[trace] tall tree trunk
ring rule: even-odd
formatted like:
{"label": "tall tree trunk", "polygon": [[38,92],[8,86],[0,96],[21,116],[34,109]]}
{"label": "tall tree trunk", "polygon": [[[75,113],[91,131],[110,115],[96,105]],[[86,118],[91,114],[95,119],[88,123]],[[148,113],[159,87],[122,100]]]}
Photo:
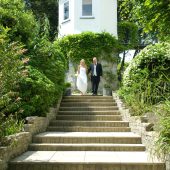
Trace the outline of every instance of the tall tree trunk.
{"label": "tall tree trunk", "polygon": [[122,74],[124,70],[125,58],[127,52],[125,51],[124,50],[123,55],[122,62],[121,63],[119,76],[119,80],[122,81]]}

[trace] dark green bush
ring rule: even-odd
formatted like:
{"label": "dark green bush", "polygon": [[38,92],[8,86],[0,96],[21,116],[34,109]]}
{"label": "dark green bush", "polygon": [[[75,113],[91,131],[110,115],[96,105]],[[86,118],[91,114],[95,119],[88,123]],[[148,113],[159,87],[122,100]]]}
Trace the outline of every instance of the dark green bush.
{"label": "dark green bush", "polygon": [[[66,60],[60,52],[58,46],[52,43],[48,39],[48,29],[45,21],[44,27],[40,29],[38,23],[35,19],[33,14],[25,8],[25,2],[22,0],[17,0],[13,1],[9,0],[0,0],[0,112],[1,116],[0,123],[0,143],[6,135],[8,135],[19,132],[23,123],[22,118],[29,116],[45,116],[51,106],[53,106],[61,95],[64,87],[65,71]],[[47,30],[43,34],[38,31],[43,29]]]}
{"label": "dark green bush", "polygon": [[22,0],[17,0],[13,1],[9,0],[0,0],[0,24],[4,26],[5,27],[9,28],[9,31],[8,36],[10,37],[11,41],[20,41],[26,44],[29,44],[36,36],[39,30],[38,25],[31,11],[26,10],[24,1]]}
{"label": "dark green bush", "polygon": [[60,52],[58,47],[56,43],[52,43],[45,38],[37,38],[32,47],[30,54],[30,65],[31,65],[39,70],[49,78],[57,87],[63,86],[65,77],[65,70],[66,60],[62,53]]}
{"label": "dark green bush", "polygon": [[170,96],[170,80],[170,56],[169,58],[170,50],[170,44],[168,43],[159,43],[161,44],[157,44],[148,46],[143,50],[141,52],[129,65],[125,71],[123,79],[123,85],[121,90],[124,94],[124,96],[134,95],[138,95],[139,101],[144,103],[155,104],[161,101],[163,101]]}
{"label": "dark green bush", "polygon": [[0,112],[6,115],[7,116],[11,114],[16,112],[19,108],[20,100],[20,95],[18,92],[19,86],[19,82],[22,76],[22,71],[21,69],[23,65],[23,62],[19,59],[22,57],[24,50],[22,45],[18,43],[9,43],[9,40],[7,35],[8,33],[8,29],[6,29],[2,26],[0,26]]}
{"label": "dark green bush", "polygon": [[28,72],[26,77],[22,78],[20,82],[20,87],[21,101],[21,107],[23,110],[22,114],[22,118],[24,118],[28,116],[45,116],[49,108],[55,101],[56,97],[55,98],[56,91],[54,83],[51,81],[43,74],[36,69],[30,66],[27,66],[26,68]]}

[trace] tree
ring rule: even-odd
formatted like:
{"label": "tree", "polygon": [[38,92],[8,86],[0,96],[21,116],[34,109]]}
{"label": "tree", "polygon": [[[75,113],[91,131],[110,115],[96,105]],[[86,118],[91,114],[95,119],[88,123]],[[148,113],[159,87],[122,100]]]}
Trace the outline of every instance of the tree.
{"label": "tree", "polygon": [[142,28],[142,32],[145,33],[150,33],[155,36],[156,36],[162,40],[169,39],[170,35],[170,27],[168,27],[166,26],[170,24],[170,4],[168,1],[162,0],[119,0],[119,16],[121,19],[122,20],[127,20],[132,21],[138,23],[139,27]]}
{"label": "tree", "polygon": [[36,16],[38,20],[39,20],[41,24],[44,22],[44,18],[47,17],[49,21],[50,32],[50,36],[51,40],[53,40],[58,31],[57,32],[58,26],[58,0],[49,0],[51,1],[47,0],[25,0],[28,8],[30,8]]}

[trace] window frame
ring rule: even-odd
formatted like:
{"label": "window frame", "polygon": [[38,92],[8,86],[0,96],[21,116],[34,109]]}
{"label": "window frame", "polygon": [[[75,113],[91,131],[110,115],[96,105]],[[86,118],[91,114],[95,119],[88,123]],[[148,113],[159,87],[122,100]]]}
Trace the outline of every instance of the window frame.
{"label": "window frame", "polygon": [[[70,2],[71,1],[67,0],[63,2],[63,22],[65,22],[69,20],[70,20]],[[65,19],[65,13],[66,15],[65,10],[65,4],[67,4],[68,2],[68,18]]]}
{"label": "window frame", "polygon": [[88,18],[88,19],[92,18],[93,19],[94,18],[93,11],[93,3],[94,5],[93,0],[91,0],[92,2],[92,9],[91,13],[92,11],[91,15],[83,15],[83,1],[85,0],[81,0],[81,17],[79,17],[83,19],[84,18]]}

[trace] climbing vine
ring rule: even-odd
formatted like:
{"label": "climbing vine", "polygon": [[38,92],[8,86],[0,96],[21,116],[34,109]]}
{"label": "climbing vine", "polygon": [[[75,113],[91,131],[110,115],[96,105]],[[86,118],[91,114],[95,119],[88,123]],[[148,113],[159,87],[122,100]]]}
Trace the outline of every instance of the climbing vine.
{"label": "climbing vine", "polygon": [[106,60],[107,61],[115,61],[117,56],[116,54],[121,50],[121,46],[118,41],[114,36],[110,34],[105,32],[101,33],[84,32],[84,33],[74,35],[70,35],[66,36],[61,39],[57,40],[58,42],[58,44],[61,50],[67,58],[69,58],[72,62],[77,64],[83,57],[86,61],[88,65],[93,57],[95,57]]}

